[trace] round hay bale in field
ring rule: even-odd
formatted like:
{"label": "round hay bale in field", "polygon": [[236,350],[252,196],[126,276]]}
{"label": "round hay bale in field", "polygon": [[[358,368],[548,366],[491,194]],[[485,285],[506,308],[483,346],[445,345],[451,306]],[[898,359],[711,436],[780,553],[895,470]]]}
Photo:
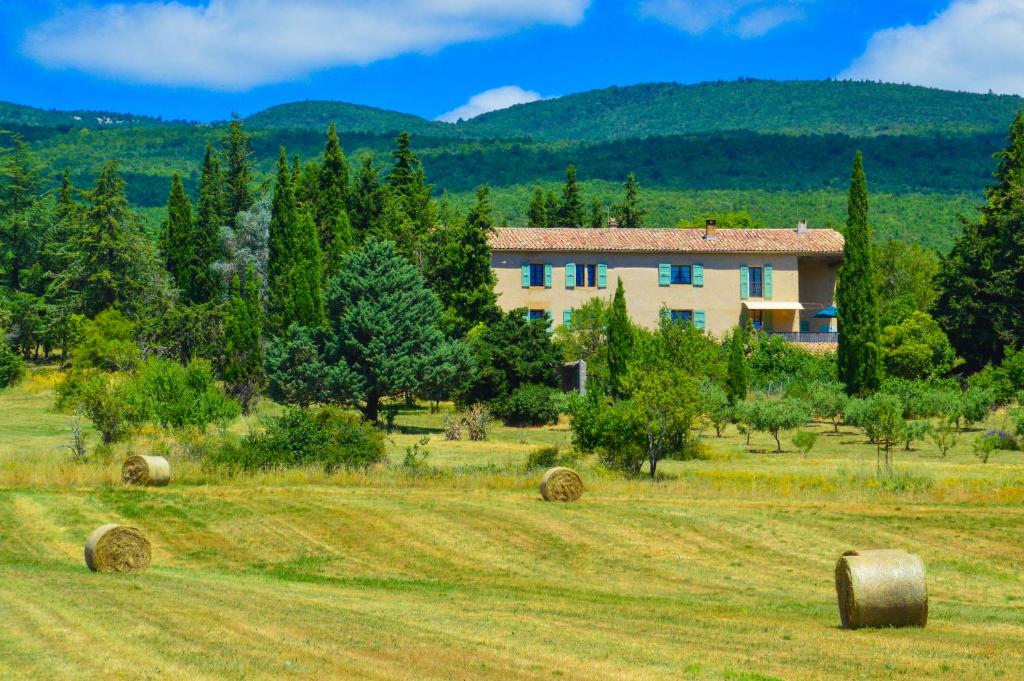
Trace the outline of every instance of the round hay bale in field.
{"label": "round hay bale in field", "polygon": [[95,530],[87,540],[84,551],[85,561],[90,570],[97,572],[141,572],[147,569],[151,561],[151,549],[150,542],[139,529],[115,524],[106,524]]}
{"label": "round hay bale in field", "polygon": [[928,614],[928,598],[924,564],[920,558],[901,549],[847,551],[836,564],[835,579],[839,610],[843,628],[926,626]]}
{"label": "round hay bale in field", "polygon": [[545,472],[540,485],[540,491],[544,500],[551,501],[573,502],[579,500],[583,492],[583,483],[581,477],[574,470],[564,467],[554,467]]}
{"label": "round hay bale in field", "polygon": [[170,480],[170,464],[164,457],[136,455],[128,458],[124,463],[122,469],[122,480],[124,484],[144,486],[166,486]]}

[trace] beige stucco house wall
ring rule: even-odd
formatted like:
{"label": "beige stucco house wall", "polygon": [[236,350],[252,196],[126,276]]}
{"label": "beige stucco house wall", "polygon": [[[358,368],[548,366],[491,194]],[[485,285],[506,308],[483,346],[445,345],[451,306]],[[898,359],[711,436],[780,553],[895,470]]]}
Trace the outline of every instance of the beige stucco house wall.
{"label": "beige stucco house wall", "polygon": [[[719,336],[752,315],[762,317],[765,329],[784,332],[819,331],[829,320],[812,320],[813,314],[833,304],[836,269],[840,261],[842,239],[833,230],[810,230],[794,239],[793,230],[722,230],[707,240],[705,230],[585,229],[574,230],[514,228],[499,231],[492,241],[492,265],[497,278],[498,302],[505,311],[519,308],[548,311],[555,327],[572,318],[570,311],[596,296],[610,300],[620,279],[625,288],[628,311],[633,321],[647,327],[657,327],[662,308],[692,312],[698,325]],[[604,271],[603,287],[577,284],[568,265],[594,265]],[[690,266],[691,284],[666,284],[665,266]],[[523,266],[543,265],[549,278],[540,285],[524,286],[528,279]],[[750,287],[749,268],[761,268],[772,285],[763,284],[760,297]],[[741,282],[746,267],[748,284],[745,292]],[[703,286],[695,273],[703,270]],[[756,248],[757,252],[731,252]],[[680,232],[700,232],[683,236]],[[771,252],[774,241],[778,251]]]}

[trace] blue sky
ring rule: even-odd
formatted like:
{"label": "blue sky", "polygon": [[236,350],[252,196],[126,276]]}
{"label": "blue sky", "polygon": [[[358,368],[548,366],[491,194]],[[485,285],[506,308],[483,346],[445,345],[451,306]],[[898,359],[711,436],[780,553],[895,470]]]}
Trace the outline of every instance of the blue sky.
{"label": "blue sky", "polygon": [[0,5],[0,99],[47,108],[88,108],[202,120],[224,119],[234,110],[246,115],[276,104],[303,99],[336,99],[409,112],[429,118],[463,116],[533,98],[555,96],[600,87],[656,81],[694,82],[741,77],[815,79],[839,76],[912,83],[963,90],[1024,93],[1024,0],[203,0],[106,2],[102,0],[9,0]]}

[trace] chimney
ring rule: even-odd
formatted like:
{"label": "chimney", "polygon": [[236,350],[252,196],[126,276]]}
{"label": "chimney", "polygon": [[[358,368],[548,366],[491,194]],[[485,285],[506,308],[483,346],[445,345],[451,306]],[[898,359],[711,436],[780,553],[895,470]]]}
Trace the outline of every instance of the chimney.
{"label": "chimney", "polygon": [[806,234],[808,231],[808,222],[805,220],[798,220],[796,230],[797,234]]}
{"label": "chimney", "polygon": [[607,227],[610,228],[618,228],[619,226],[615,217],[609,217],[607,223]]}
{"label": "chimney", "polygon": [[717,221],[714,219],[707,219],[704,238],[707,239],[714,239],[717,235]]}

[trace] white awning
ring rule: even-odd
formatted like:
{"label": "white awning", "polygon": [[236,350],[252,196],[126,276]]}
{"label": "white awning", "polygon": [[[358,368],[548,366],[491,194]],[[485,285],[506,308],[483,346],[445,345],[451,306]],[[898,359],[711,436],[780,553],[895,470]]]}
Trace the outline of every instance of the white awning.
{"label": "white awning", "polygon": [[766,300],[759,300],[757,301],[744,301],[743,304],[748,310],[793,310],[797,311],[805,309],[800,302],[790,302]]}

